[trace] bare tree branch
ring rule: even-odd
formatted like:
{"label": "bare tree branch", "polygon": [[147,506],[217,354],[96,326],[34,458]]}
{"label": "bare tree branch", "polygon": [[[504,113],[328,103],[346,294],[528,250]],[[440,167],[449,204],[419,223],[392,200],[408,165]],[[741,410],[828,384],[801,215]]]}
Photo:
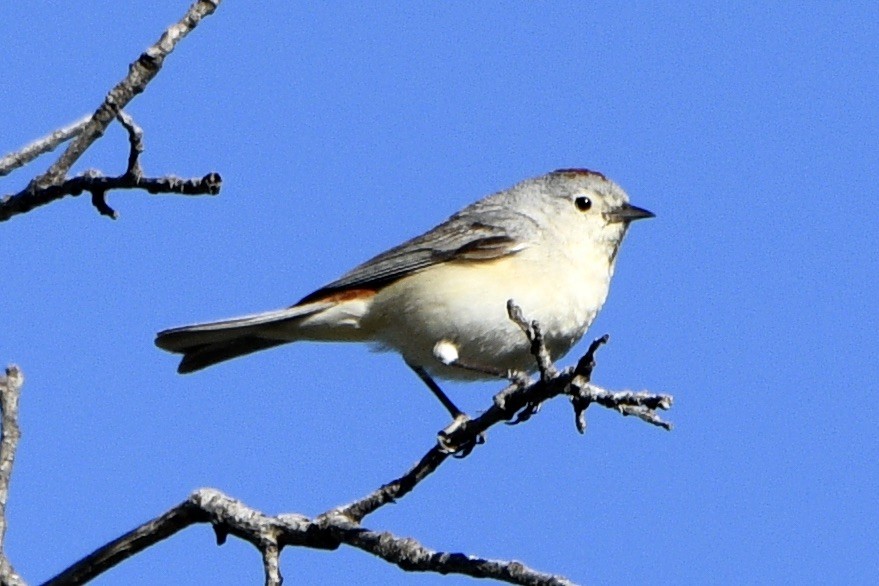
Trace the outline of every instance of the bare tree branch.
{"label": "bare tree branch", "polygon": [[670,410],[673,400],[670,395],[657,395],[646,392],[635,392],[631,391],[611,392],[587,382],[581,388],[572,383],[571,399],[574,404],[578,431],[584,433],[586,426],[583,414],[588,406],[594,402],[610,409],[615,409],[625,416],[635,416],[651,424],[670,431],[674,425],[661,419],[656,410]]}
{"label": "bare tree branch", "polygon": [[101,136],[112,121],[138,93],[142,93],[161,68],[165,59],[185,36],[198,25],[203,18],[212,14],[218,6],[221,0],[197,0],[189,9],[181,20],[167,29],[156,43],[150,47],[130,66],[128,75],[111,90],[90,121],[62,155],[47,171],[43,176],[36,178],[33,182],[38,188],[57,183],[65,176],[72,166],[94,141]]}
{"label": "bare tree branch", "polygon": [[170,177],[147,180],[140,177],[140,168],[137,160],[142,147],[139,129],[123,114],[120,120],[129,132],[131,149],[127,172],[120,177],[107,178],[93,172],[73,179],[65,179],[72,166],[122,112],[123,108],[138,94],[144,91],[149,82],[157,75],[167,57],[184,37],[199,24],[202,19],[215,11],[221,0],[197,0],[180,21],[167,29],[159,40],[130,65],[128,75],[111,90],[98,108],[85,123],[80,122],[59,131],[26,147],[24,151],[7,155],[0,163],[12,169],[53,148],[65,140],[73,138],[72,142],[53,165],[42,175],[34,179],[20,192],[0,198],[0,222],[69,195],[78,195],[85,191],[92,193],[92,202],[101,214],[116,218],[115,212],[106,204],[105,195],[109,189],[143,189],[151,193],[176,193],[189,195],[216,194],[220,184],[219,175],[212,173],[201,179],[182,180]]}
{"label": "bare tree branch", "polygon": [[144,150],[143,139],[143,131],[130,115],[124,111],[120,111],[116,117],[126,130],[128,134],[130,146],[128,164],[126,170],[125,175],[137,177],[141,177],[143,174],[139,159]]}
{"label": "bare tree branch", "polygon": [[486,578],[515,584],[531,586],[568,586],[573,583],[562,577],[535,571],[517,561],[491,560],[458,553],[437,552],[426,548],[414,539],[398,537],[388,532],[375,532],[364,529],[360,525],[341,515],[320,516],[321,526],[341,542],[363,550],[396,565],[405,571],[414,571],[462,574],[476,578]]}
{"label": "bare tree branch", "polygon": [[18,151],[8,154],[0,159],[0,177],[7,175],[16,169],[26,165],[41,155],[52,151],[62,143],[78,135],[91,119],[91,115],[86,115],[79,120],[67,126],[53,132],[47,136],[32,142]]}
{"label": "bare tree branch", "polygon": [[21,388],[25,379],[21,371],[16,365],[10,365],[5,372],[5,377],[0,379],[0,423],[2,430],[0,437],[0,583],[10,586],[26,584],[21,577],[17,574],[6,556],[4,548],[7,525],[6,520],[6,508],[11,477],[16,452],[20,438],[20,430],[18,424],[18,411]]}
{"label": "bare tree branch", "polygon": [[511,320],[518,325],[531,343],[531,351],[537,362],[541,380],[545,380],[553,377],[558,373],[552,361],[548,350],[545,345],[542,333],[540,329],[539,323],[535,320],[529,323],[525,318],[520,307],[515,304],[514,300],[510,299],[507,303],[507,308],[508,314]]}
{"label": "bare tree branch", "polygon": [[279,555],[283,547],[290,545],[332,550],[343,544],[361,549],[405,570],[458,574],[528,585],[570,585],[565,578],[535,571],[516,561],[489,560],[463,554],[432,551],[412,539],[370,530],[361,525],[363,518],[387,504],[396,502],[411,491],[453,454],[447,449],[448,445],[460,446],[465,457],[488,428],[503,421],[523,422],[534,415],[542,402],[562,394],[568,395],[574,404],[578,431],[585,431],[584,410],[593,403],[615,410],[624,415],[635,415],[650,423],[669,429],[670,425],[660,419],[655,411],[669,409],[673,400],[670,396],[628,392],[612,393],[590,383],[595,363],[595,351],[609,339],[606,335],[594,341],[576,367],[559,371],[551,362],[537,323],[526,321],[519,308],[511,301],[508,306],[509,317],[521,326],[532,345],[532,352],[541,372],[541,379],[523,384],[518,376],[513,376],[514,382],[495,396],[491,407],[475,419],[464,418],[442,438],[406,473],[353,503],[332,509],[312,520],[299,514],[268,516],[213,489],[198,490],[174,509],[100,548],[46,584],[80,584],[191,524],[210,522],[221,545],[230,533],[253,544],[262,554],[266,585],[281,584]]}
{"label": "bare tree branch", "polygon": [[267,544],[262,550],[263,563],[265,576],[265,586],[280,586],[283,582],[283,578],[280,571],[280,563],[279,559],[280,553],[280,549],[276,543]]}
{"label": "bare tree branch", "polygon": [[190,497],[169,511],[105,545],[46,582],[44,586],[84,584],[116,565],[189,526],[199,523],[211,523],[215,530],[218,544],[224,543],[228,534],[232,534],[252,544],[264,553],[269,545],[279,550],[279,536],[285,536],[285,544],[302,545],[324,549],[335,549],[339,544],[334,541],[323,547],[321,541],[312,535],[317,532],[306,518],[293,515],[269,517],[213,489],[203,489],[193,493]]}
{"label": "bare tree branch", "polygon": [[204,195],[217,195],[223,182],[218,173],[210,173],[200,178],[183,179],[171,175],[153,178],[144,177],[139,155],[144,152],[143,131],[129,114],[123,111],[116,116],[129,135],[129,153],[126,171],[121,175],[114,177],[108,177],[95,170],[89,170],[74,178],[37,190],[29,186],[19,193],[0,200],[0,221],[6,220],[19,213],[23,213],[41,205],[68,195],[78,196],[85,192],[91,193],[91,202],[100,214],[116,219],[118,215],[105,200],[108,191],[122,189],[142,189],[151,194]]}
{"label": "bare tree branch", "polygon": [[342,507],[329,511],[326,515],[341,515],[357,523],[386,504],[395,502],[413,490],[415,486],[432,473],[452,454],[441,445],[436,445],[429,450],[412,468],[398,478],[382,486],[363,498]]}
{"label": "bare tree branch", "polygon": [[[218,193],[223,180],[217,173],[210,173],[200,178],[185,179],[173,176],[168,176],[153,178],[139,178],[125,175],[114,177],[106,177],[95,171],[88,171],[82,175],[69,179],[58,185],[49,186],[39,192],[39,199],[44,203],[69,195],[77,196],[85,192],[92,193],[92,202],[101,214],[113,218],[117,217],[116,212],[105,202],[105,195],[108,191],[123,189],[141,189],[151,194],[214,195]],[[4,205],[7,202],[0,202],[0,221],[6,220],[13,216],[33,208],[22,209]],[[31,198],[28,203],[33,203],[38,198]]]}
{"label": "bare tree branch", "polygon": [[424,571],[461,574],[479,578],[490,578],[514,584],[560,586],[572,584],[564,578],[535,571],[518,562],[491,560],[460,554],[437,552],[426,548],[414,539],[397,537],[389,533],[371,531],[339,514],[324,515],[313,521],[300,515],[267,516],[213,489],[202,489],[195,492],[185,501],[164,514],[104,546],[45,583],[44,586],[66,586],[84,584],[112,567],[188,526],[198,523],[212,523],[218,535],[218,544],[224,543],[227,534],[232,534],[254,545],[262,552],[267,585],[281,584],[278,555],[283,546],[294,545],[320,549],[335,549],[344,544],[363,550],[408,571]]}

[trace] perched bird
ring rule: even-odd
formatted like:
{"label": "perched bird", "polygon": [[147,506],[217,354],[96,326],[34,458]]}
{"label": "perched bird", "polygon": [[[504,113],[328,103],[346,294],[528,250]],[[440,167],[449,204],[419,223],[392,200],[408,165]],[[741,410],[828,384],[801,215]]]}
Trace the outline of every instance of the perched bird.
{"label": "perched bird", "polygon": [[462,379],[489,378],[508,371],[532,371],[536,365],[527,339],[507,314],[507,302],[512,299],[529,319],[539,321],[552,359],[561,358],[583,336],[605,301],[621,242],[631,221],[654,216],[650,211],[629,204],[626,192],[602,174],[584,169],[563,169],[527,180],[473,203],[429,231],[375,257],[285,309],[160,331],[155,342],[159,348],[184,355],[177,370],[185,374],[243,355],[296,341],[366,342],[379,349],[397,351],[456,417],[460,414],[431,378]]}

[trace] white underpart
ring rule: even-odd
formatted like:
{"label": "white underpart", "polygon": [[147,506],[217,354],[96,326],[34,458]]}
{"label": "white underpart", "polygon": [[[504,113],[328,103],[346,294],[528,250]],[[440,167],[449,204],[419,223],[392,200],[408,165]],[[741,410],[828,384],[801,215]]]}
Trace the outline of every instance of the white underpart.
{"label": "white underpart", "polygon": [[534,370],[536,364],[525,334],[508,318],[506,304],[510,298],[521,307],[526,318],[539,321],[553,359],[561,357],[582,337],[606,299],[612,273],[611,252],[602,240],[577,239],[530,247],[518,253],[490,261],[444,263],[419,272],[386,286],[373,298],[360,324],[379,348],[398,351],[410,363],[424,367],[428,372],[443,378],[472,379],[485,377],[453,365],[456,360],[471,364],[482,364],[505,370]]}
{"label": "white underpart", "polygon": [[338,302],[321,311],[307,316],[302,319],[280,325],[272,331],[263,332],[263,337],[275,337],[279,339],[291,341],[300,340],[325,341],[365,341],[369,339],[360,326],[362,316],[367,312],[371,302],[371,298],[367,297]]}

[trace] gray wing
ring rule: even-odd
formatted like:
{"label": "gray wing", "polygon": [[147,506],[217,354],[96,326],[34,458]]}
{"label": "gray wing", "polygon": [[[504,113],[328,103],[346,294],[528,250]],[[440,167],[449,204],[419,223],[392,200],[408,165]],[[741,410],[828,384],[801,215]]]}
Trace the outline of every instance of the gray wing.
{"label": "gray wing", "polygon": [[535,221],[525,215],[511,211],[495,204],[488,198],[466,208],[431,230],[383,253],[360,265],[341,277],[300,300],[297,305],[314,301],[343,290],[363,288],[376,289],[434,265],[455,260],[489,260],[517,253],[531,244],[537,232]]}

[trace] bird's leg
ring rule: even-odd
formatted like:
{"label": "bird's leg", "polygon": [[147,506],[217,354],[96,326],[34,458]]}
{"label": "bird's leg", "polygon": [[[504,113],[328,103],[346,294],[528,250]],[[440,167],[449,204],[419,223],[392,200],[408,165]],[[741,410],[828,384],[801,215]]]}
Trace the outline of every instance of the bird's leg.
{"label": "bird's leg", "polygon": [[509,377],[511,373],[509,371],[486,365],[480,365],[464,362],[459,359],[456,359],[447,363],[448,366],[452,366],[464,370],[496,378],[504,379]]}
{"label": "bird's leg", "polygon": [[451,415],[453,419],[458,419],[466,416],[448,397],[423,367],[412,364],[407,361],[406,363],[419,377],[426,385]]}
{"label": "bird's leg", "polygon": [[526,372],[519,370],[506,370],[491,366],[467,363],[457,359],[446,365],[481,374],[500,379],[507,380],[518,385],[523,386],[527,385],[530,379]]}
{"label": "bird's leg", "polygon": [[[506,392],[526,387],[531,381],[530,377],[526,372],[518,370],[504,370],[489,366],[474,365],[455,360],[447,365],[474,372],[503,379],[509,380],[513,385],[497,396],[501,397]],[[515,425],[528,420],[540,410],[540,403],[529,403],[516,414],[514,419],[507,422],[510,425]]]}
{"label": "bird's leg", "polygon": [[[504,370],[493,366],[477,365],[461,361],[459,355],[457,347],[451,342],[447,340],[441,340],[433,347],[433,354],[443,364],[484,375],[508,380],[513,383],[513,388],[524,388],[532,381],[526,372],[515,370]],[[540,403],[527,404],[517,415],[515,419],[509,424],[516,424],[527,420],[538,412]],[[503,398],[503,392],[495,398]]]}
{"label": "bird's leg", "polygon": [[415,365],[407,361],[406,363],[421,379],[452,416],[453,420],[451,424],[438,433],[438,442],[443,451],[450,453],[459,458],[466,457],[476,445],[484,443],[484,437],[481,433],[473,440],[460,445],[453,444],[450,440],[450,436],[463,425],[471,419],[453,403],[423,367]]}

